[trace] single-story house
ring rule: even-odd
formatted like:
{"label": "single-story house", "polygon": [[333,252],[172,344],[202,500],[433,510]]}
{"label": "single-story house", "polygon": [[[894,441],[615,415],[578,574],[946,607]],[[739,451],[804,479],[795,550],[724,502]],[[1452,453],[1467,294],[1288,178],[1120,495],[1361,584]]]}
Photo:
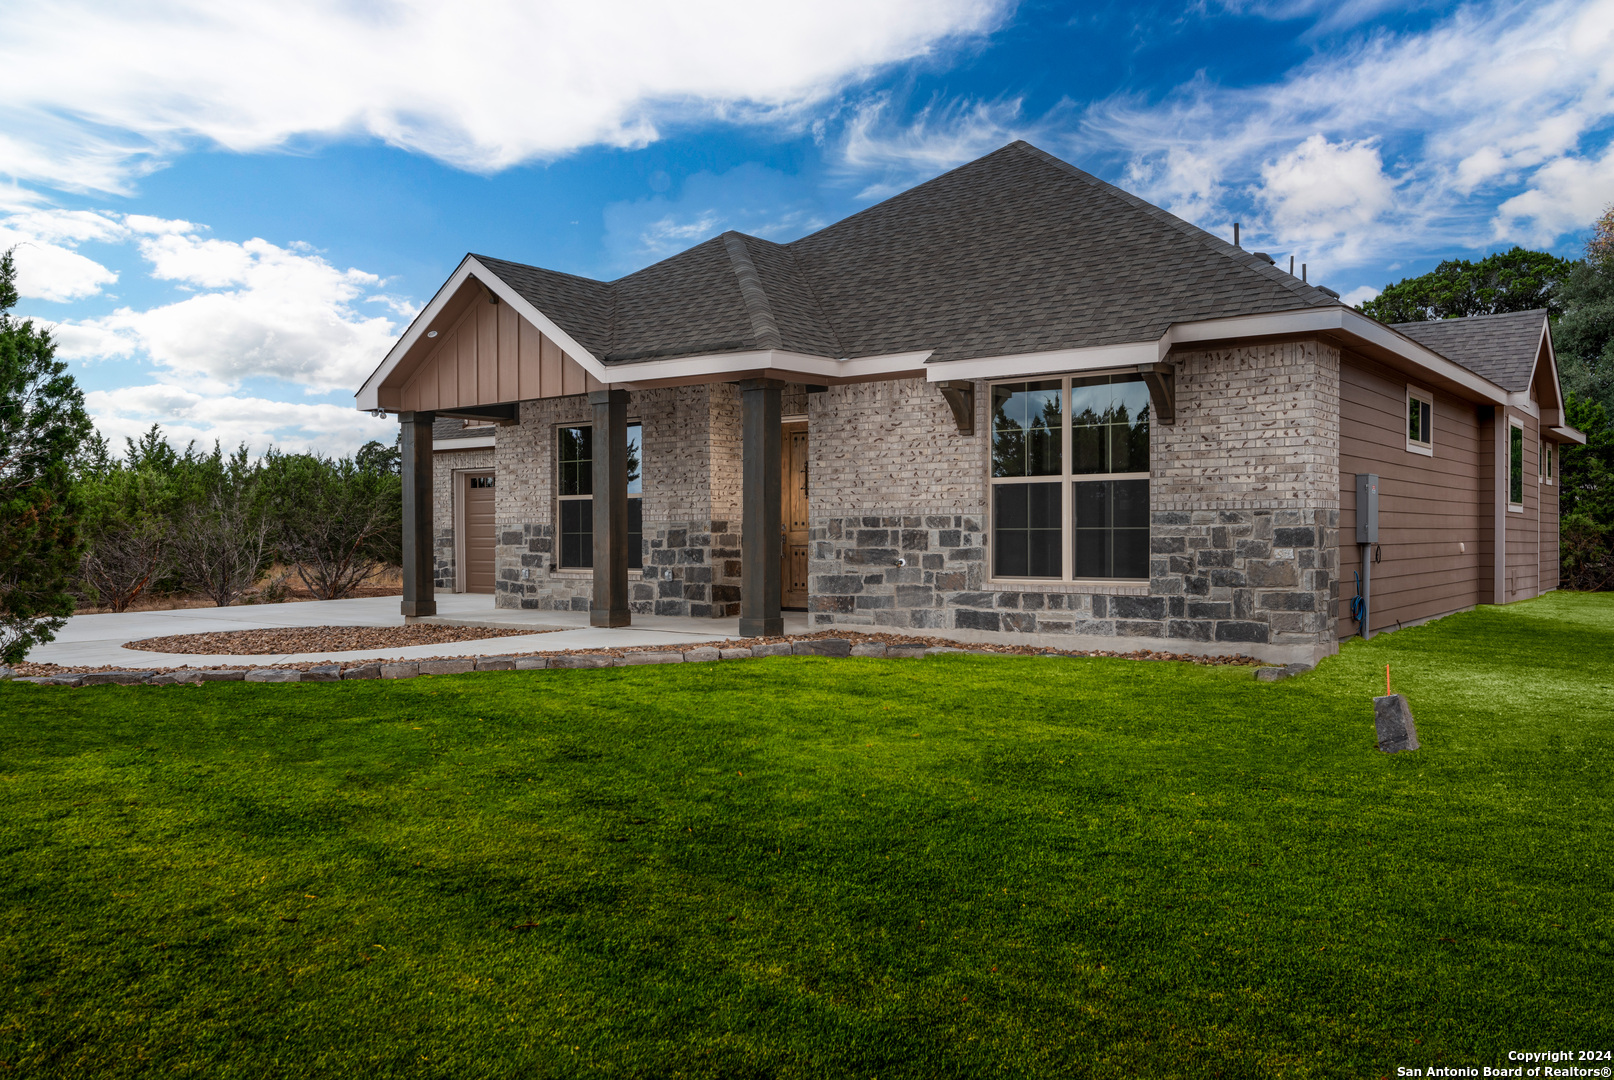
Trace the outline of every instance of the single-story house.
{"label": "single-story house", "polygon": [[[1401,626],[1481,604],[1529,598],[1557,585],[1557,446],[1583,438],[1568,427],[1544,312],[1389,327],[1254,253],[1199,229],[1024,142],[1017,142],[789,244],[729,232],[610,283],[473,254],[467,256],[356,395],[358,408],[398,415],[404,447],[405,615],[432,615],[435,589],[487,593],[497,608],[589,610],[595,626],[651,615],[738,617],[743,635],[779,633],[782,609],[805,609],[814,628],[847,627],[1076,648],[1228,653],[1313,662],[1361,628],[1350,611],[1365,566],[1374,628]],[[1357,474],[1380,478],[1377,539],[1357,544]]]}

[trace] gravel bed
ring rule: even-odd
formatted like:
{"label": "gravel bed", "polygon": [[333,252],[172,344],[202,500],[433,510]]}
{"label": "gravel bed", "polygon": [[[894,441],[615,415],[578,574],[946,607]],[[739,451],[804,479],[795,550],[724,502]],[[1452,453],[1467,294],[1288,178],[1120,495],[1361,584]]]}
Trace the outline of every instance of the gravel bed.
{"label": "gravel bed", "polygon": [[367,649],[384,649],[460,642],[554,632],[550,629],[512,629],[416,624],[400,626],[367,627],[361,626],[329,626],[253,629],[163,636],[124,643],[123,649],[178,654],[232,656],[355,651]]}
{"label": "gravel bed", "polygon": [[[1144,650],[1125,652],[1109,650],[1058,650],[1023,645],[967,643],[948,638],[890,633],[862,633],[844,630],[828,630],[802,635],[638,646],[539,651],[501,654],[499,659],[515,661],[522,659],[579,656],[610,657],[618,660],[636,653],[685,653],[702,648],[725,653],[762,646],[786,646],[817,641],[844,641],[850,646],[933,649],[982,654],[1112,658],[1145,661],[1178,661],[1204,666],[1260,666],[1265,662],[1245,655],[1211,656]],[[110,665],[92,668],[23,662],[14,667],[19,678],[130,670]],[[334,666],[345,669],[374,664],[419,664],[477,659],[460,656],[433,656],[409,659],[379,658],[345,660]],[[329,660],[267,665],[229,663],[231,670],[294,670],[304,672],[333,666]],[[201,669],[188,666],[138,669],[160,675]],[[480,637],[490,635],[475,628],[432,627],[415,624],[424,628],[471,630]],[[512,631],[499,631],[496,636],[506,636]]]}

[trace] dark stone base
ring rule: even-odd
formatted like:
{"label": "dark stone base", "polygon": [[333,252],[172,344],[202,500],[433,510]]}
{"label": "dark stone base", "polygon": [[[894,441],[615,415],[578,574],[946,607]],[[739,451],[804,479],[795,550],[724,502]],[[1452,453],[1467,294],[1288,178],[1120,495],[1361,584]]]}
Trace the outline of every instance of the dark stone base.
{"label": "dark stone base", "polygon": [[437,610],[434,598],[424,600],[405,600],[401,602],[401,614],[406,617],[418,617],[435,615]]}
{"label": "dark stone base", "polygon": [[590,626],[595,627],[618,627],[631,625],[631,615],[627,609],[600,609],[590,608]]}
{"label": "dark stone base", "polygon": [[756,619],[741,617],[738,632],[740,637],[774,637],[783,635],[783,617]]}

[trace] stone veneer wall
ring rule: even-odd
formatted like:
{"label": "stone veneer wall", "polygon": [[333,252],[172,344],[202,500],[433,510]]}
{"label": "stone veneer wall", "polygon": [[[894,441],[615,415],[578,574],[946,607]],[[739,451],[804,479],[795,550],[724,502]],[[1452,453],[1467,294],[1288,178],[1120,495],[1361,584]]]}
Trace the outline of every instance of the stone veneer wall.
{"label": "stone veneer wall", "polygon": [[1326,621],[1338,584],[1333,552],[1338,525],[1339,357],[1333,347],[1305,341],[1176,354],[1177,424],[1151,430],[1151,578],[1148,584],[991,584],[986,529],[988,391],[977,383],[975,436],[960,436],[939,390],[918,379],[835,387],[811,400],[811,604],[813,625],[938,629],[977,640],[1017,640],[1087,648],[1169,648],[1187,651],[1252,652],[1275,658],[1316,658],[1336,647]]}

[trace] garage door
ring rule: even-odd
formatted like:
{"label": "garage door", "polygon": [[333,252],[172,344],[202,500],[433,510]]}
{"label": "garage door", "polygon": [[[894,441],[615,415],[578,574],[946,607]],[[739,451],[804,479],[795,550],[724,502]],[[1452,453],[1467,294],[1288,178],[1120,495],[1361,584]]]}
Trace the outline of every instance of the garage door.
{"label": "garage door", "polygon": [[464,519],[465,525],[466,591],[474,593],[493,593],[495,578],[494,476],[489,474],[467,476]]}

